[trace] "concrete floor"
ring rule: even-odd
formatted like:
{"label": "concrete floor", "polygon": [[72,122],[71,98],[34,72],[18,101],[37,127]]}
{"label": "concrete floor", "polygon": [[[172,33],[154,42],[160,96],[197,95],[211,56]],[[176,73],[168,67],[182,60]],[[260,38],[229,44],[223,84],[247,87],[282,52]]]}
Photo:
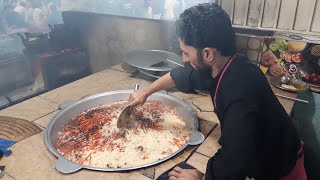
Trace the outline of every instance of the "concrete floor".
{"label": "concrete floor", "polygon": [[309,100],[309,104],[296,103],[293,110],[293,119],[297,129],[299,132],[301,137],[305,144],[304,148],[305,154],[305,165],[308,175],[308,179],[315,180],[320,180],[320,94],[313,93],[309,92],[303,92],[297,96],[302,99]]}

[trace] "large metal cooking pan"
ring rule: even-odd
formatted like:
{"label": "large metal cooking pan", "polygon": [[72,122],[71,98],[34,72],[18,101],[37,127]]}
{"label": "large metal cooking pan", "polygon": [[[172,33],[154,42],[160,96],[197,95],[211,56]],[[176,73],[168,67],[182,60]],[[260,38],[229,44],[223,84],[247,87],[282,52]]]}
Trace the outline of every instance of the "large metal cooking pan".
{"label": "large metal cooking pan", "polygon": [[173,157],[183,150],[189,145],[196,145],[200,144],[204,141],[204,137],[202,133],[198,131],[199,124],[198,119],[195,113],[189,105],[182,101],[176,98],[163,93],[156,93],[150,96],[147,100],[158,100],[165,104],[176,108],[177,112],[182,115],[183,119],[189,127],[193,129],[193,132],[187,144],[186,144],[177,151],[163,159],[151,163],[138,166],[131,167],[125,168],[100,168],[89,166],[77,164],[70,161],[65,158],[57,151],[55,146],[59,132],[67,122],[71,118],[72,118],[86,110],[107,103],[119,101],[123,100],[127,100],[129,96],[132,92],[132,90],[123,90],[117,91],[108,92],[87,97],[83,98],[79,100],[71,101],[65,103],[60,106],[60,111],[52,118],[47,127],[44,135],[45,143],[48,148],[58,159],[56,162],[55,166],[58,171],[62,173],[72,173],[77,171],[81,169],[87,169],[103,171],[121,171],[137,169],[146,167],[154,165],[160,163],[169,159]]}

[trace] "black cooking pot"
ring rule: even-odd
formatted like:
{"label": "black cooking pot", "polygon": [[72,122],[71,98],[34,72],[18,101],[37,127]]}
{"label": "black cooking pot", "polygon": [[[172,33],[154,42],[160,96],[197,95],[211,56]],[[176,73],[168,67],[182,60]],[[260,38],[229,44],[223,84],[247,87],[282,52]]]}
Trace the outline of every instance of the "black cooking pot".
{"label": "black cooking pot", "polygon": [[49,25],[49,26],[51,30],[49,33],[51,46],[54,50],[59,50],[67,48],[80,48],[81,40],[79,30],[75,27],[71,25],[61,24],[55,24],[52,26],[53,25]]}

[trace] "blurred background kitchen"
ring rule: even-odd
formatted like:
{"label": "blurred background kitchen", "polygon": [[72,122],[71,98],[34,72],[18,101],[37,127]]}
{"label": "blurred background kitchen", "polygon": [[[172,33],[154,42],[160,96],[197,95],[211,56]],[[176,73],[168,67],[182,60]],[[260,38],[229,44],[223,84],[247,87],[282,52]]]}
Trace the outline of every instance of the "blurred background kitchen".
{"label": "blurred background kitchen", "polygon": [[[237,35],[237,46],[238,52],[248,56],[251,61],[259,66],[268,78],[285,74],[286,64],[295,71],[291,74],[310,84],[320,87],[320,0],[276,0],[272,1],[264,0],[0,0],[0,110],[82,78],[122,62],[126,54],[134,50],[157,49],[173,52],[179,55],[178,39],[175,33],[174,22],[183,10],[197,4],[207,2],[215,2],[222,6],[229,14]],[[306,104],[296,103],[292,115],[294,121],[306,145],[306,165],[310,179],[316,179],[320,177],[318,167],[320,167],[320,98],[319,91],[308,90],[298,94],[298,97],[310,101]],[[266,52],[273,57],[272,64],[264,64],[261,57]]]}
{"label": "blurred background kitchen", "polygon": [[125,16],[144,18],[170,20],[175,20],[183,10],[193,5],[205,2],[209,2],[209,0],[152,0],[121,0],[117,1],[113,0],[94,0],[90,1],[82,0],[77,1],[67,0],[0,0],[0,12],[1,16],[0,33],[9,33],[17,32],[19,28],[24,28],[30,31],[43,31],[48,30],[47,24],[63,24],[62,11],[78,11]]}
{"label": "blurred background kitchen", "polygon": [[[85,27],[77,25],[82,22],[80,18],[73,18],[73,14],[66,15],[68,23],[64,23],[62,12],[83,12],[102,15],[102,14],[119,16],[128,18],[128,17],[169,21],[173,22],[184,9],[196,4],[210,1],[172,0],[93,0],[92,1],[82,0],[75,1],[71,0],[0,0],[0,101],[0,108],[4,108],[44,92],[58,87],[103,69],[115,63],[121,61],[118,56],[108,59],[98,60],[103,56],[103,52],[110,48],[117,48],[112,45],[100,51],[102,54],[95,57],[96,53],[89,53],[90,49],[84,40],[90,36],[88,31],[84,35]],[[116,33],[118,26],[114,24],[117,28],[108,33],[114,37],[105,41],[107,43],[119,38],[116,34],[109,33]],[[89,31],[99,28],[104,28],[104,25],[99,26],[98,24],[90,24],[95,27]],[[101,49],[102,44],[97,44],[91,51]],[[83,16],[88,18],[88,14]],[[114,16],[113,20],[118,19]],[[93,19],[98,20],[95,16]]]}

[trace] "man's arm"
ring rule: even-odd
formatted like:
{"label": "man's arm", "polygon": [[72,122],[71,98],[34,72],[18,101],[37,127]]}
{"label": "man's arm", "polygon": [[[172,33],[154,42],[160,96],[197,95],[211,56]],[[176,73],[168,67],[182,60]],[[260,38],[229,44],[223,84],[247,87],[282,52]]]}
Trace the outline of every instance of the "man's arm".
{"label": "man's arm", "polygon": [[191,66],[184,66],[186,67],[181,67],[175,68],[169,73],[168,73],[157,80],[147,87],[143,89],[133,92],[129,99],[130,103],[129,105],[132,106],[140,105],[144,104],[147,98],[147,97],[156,92],[162,90],[166,90],[176,86],[178,90],[187,93],[194,93],[194,88],[201,89],[199,90],[203,89],[202,83],[199,73],[194,70]]}
{"label": "man's arm", "polygon": [[257,109],[255,106],[251,105],[244,100],[240,100],[237,102],[233,102],[227,110],[226,110],[224,119],[223,120],[223,126],[221,134],[221,144],[222,148],[218,151],[214,157],[210,159],[207,165],[207,171],[206,173],[207,179],[221,180],[232,179],[241,179],[246,176],[255,165],[256,159],[256,144],[255,140],[256,136],[256,127]]}
{"label": "man's arm", "polygon": [[149,96],[154,93],[161,90],[167,90],[174,87],[175,85],[175,83],[172,78],[169,71],[169,73],[166,74],[158,79],[150,85],[143,89],[146,91],[146,95]]}
{"label": "man's arm", "polygon": [[150,85],[143,89],[141,89],[132,93],[129,99],[130,104],[129,105],[129,106],[133,106],[140,105],[144,104],[148,96],[149,96],[158,91],[162,90],[166,90],[171,88],[175,86],[175,84],[170,74],[171,73],[168,73],[158,79]]}

